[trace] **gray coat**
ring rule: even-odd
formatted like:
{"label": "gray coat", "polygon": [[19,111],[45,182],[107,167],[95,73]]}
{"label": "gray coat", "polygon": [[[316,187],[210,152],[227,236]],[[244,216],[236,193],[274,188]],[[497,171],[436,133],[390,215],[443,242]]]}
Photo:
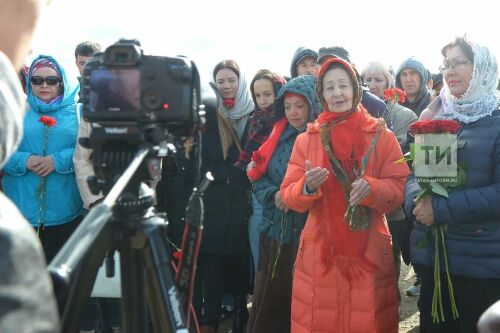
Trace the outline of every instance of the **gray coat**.
{"label": "gray coat", "polygon": [[[417,115],[411,110],[397,103],[389,102],[388,107],[389,112],[392,118],[393,131],[402,149],[403,153],[406,153],[408,150],[408,133],[410,125],[414,122],[418,120]],[[387,214],[387,221],[399,221],[404,219],[405,215],[401,207],[394,211]]]}

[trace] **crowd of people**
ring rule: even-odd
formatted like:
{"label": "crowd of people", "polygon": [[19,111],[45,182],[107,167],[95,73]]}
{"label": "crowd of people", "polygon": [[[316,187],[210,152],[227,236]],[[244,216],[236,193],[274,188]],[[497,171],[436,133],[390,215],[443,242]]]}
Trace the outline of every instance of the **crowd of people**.
{"label": "crowd of people", "polygon": [[[500,99],[497,61],[489,49],[463,38],[457,38],[442,48],[443,63],[439,73],[433,74],[416,58],[404,59],[397,69],[374,60],[359,70],[351,63],[349,52],[341,46],[323,47],[317,51],[300,46],[292,57],[290,76],[281,75],[269,69],[260,69],[249,82],[235,60],[225,59],[214,65],[210,85],[216,97],[216,110],[208,112],[200,149],[192,137],[172,155],[163,158],[162,178],[157,185],[157,210],[167,213],[172,244],[180,248],[184,226],[185,208],[198,172],[211,172],[214,178],[204,195],[204,227],[192,301],[201,333],[217,333],[225,304],[230,302],[233,313],[232,333],[327,332],[397,332],[401,292],[398,287],[401,259],[414,267],[417,279],[406,294],[419,297],[420,332],[475,332],[480,316],[500,298],[500,139]],[[0,156],[2,163],[0,223],[8,220],[4,209],[15,215],[14,204],[32,228],[26,232],[39,237],[46,262],[50,262],[84,217],[103,197],[90,192],[86,179],[93,174],[92,151],[79,145],[77,139],[89,136],[91,128],[79,112],[79,87],[72,85],[60,63],[51,55],[40,55],[23,69],[17,57],[15,67],[20,70],[13,81],[7,58],[0,52],[0,69],[11,88],[2,88],[2,97],[12,90],[15,96],[1,99],[3,109],[10,100],[19,110],[28,105],[23,119],[19,113],[10,118],[2,116]],[[432,192],[419,196],[421,187],[410,163],[405,163],[404,154],[410,153],[414,138],[410,130],[412,124],[432,119],[453,120],[459,122],[457,160],[466,170],[465,183],[443,196]],[[81,76],[85,62],[101,50],[97,43],[83,42],[75,49],[75,61]],[[422,246],[425,240],[433,244],[436,239],[435,226],[445,226],[446,253],[439,253],[433,245]],[[434,318],[436,285],[442,298],[443,320]],[[195,154],[201,149],[201,169],[197,170]],[[447,263],[435,269],[441,255]],[[16,150],[12,151],[15,136],[20,139]],[[36,261],[41,268],[45,261],[37,257]],[[46,295],[52,290],[39,288]],[[248,311],[249,295],[253,306]],[[58,324],[54,313],[52,325]]]}

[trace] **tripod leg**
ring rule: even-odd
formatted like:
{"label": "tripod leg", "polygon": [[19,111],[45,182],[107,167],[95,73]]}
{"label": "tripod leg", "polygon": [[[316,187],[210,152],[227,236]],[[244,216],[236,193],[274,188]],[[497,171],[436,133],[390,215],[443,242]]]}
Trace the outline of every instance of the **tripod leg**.
{"label": "tripod leg", "polygon": [[65,302],[62,318],[62,328],[61,332],[79,332],[81,320],[89,297],[93,287],[97,272],[103,260],[104,254],[99,248],[91,249],[88,255],[81,262],[74,275],[74,278],[71,284],[68,295]]}
{"label": "tripod leg", "polygon": [[144,283],[144,275],[140,263],[140,252],[132,248],[120,249],[121,276],[122,294],[122,304],[123,314],[122,319],[123,329],[123,333],[149,332],[148,325],[147,303],[146,303]]}
{"label": "tripod leg", "polygon": [[146,270],[148,298],[152,314],[153,325],[156,332],[188,332],[186,322],[186,317],[179,298],[170,259],[170,253],[165,236],[164,224],[154,219],[149,219],[142,224],[146,240],[146,244],[142,252]]}

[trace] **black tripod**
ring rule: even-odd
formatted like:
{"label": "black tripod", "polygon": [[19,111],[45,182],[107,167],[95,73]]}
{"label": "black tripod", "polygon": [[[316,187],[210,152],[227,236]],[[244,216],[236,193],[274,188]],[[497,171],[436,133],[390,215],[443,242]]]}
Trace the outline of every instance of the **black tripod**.
{"label": "black tripod", "polygon": [[[189,332],[187,318],[190,301],[190,282],[194,273],[199,241],[201,237],[201,223],[198,224],[198,231],[186,229],[186,234],[198,241],[186,242],[186,247],[195,246],[184,251],[190,256],[183,256],[179,270],[184,271],[183,278],[175,278],[171,262],[171,252],[166,237],[166,222],[154,213],[154,191],[134,176],[135,172],[143,163],[149,152],[149,148],[143,148],[137,155],[101,204],[92,209],[61,250],[49,265],[49,270],[52,276],[62,315],[62,332],[79,332],[80,324],[87,300],[90,295],[98,270],[106,256],[107,277],[114,275],[113,255],[115,250],[120,252],[121,285],[122,297],[122,332],[127,333],[149,332],[150,321],[155,332]],[[198,188],[194,190],[190,200],[191,216],[198,216],[201,222],[202,210],[201,195],[210,182],[206,178]],[[146,165],[146,169],[155,169],[150,165]]]}

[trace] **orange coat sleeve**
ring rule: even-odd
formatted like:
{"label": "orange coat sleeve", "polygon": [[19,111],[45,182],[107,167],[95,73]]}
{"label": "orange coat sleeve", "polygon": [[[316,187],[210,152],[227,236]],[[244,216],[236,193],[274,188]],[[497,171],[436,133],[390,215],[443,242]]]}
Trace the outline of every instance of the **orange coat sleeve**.
{"label": "orange coat sleeve", "polygon": [[[307,151],[303,148],[308,146],[305,142],[309,139],[307,132],[298,136],[295,142],[289,162],[286,173],[280,188],[280,194],[285,205],[296,212],[307,212],[322,195],[321,186],[314,194],[310,195],[304,194],[305,176],[305,164]],[[310,161],[314,164],[315,161]]]}
{"label": "orange coat sleeve", "polygon": [[397,140],[392,132],[386,131],[380,137],[375,149],[374,153],[370,158],[370,162],[374,164],[371,169],[373,171],[362,177],[368,182],[371,191],[370,195],[361,202],[361,205],[367,206],[383,214],[393,211],[401,205],[404,200],[404,185],[408,176],[410,171],[406,163],[402,163],[396,162],[402,158],[402,152]]}

